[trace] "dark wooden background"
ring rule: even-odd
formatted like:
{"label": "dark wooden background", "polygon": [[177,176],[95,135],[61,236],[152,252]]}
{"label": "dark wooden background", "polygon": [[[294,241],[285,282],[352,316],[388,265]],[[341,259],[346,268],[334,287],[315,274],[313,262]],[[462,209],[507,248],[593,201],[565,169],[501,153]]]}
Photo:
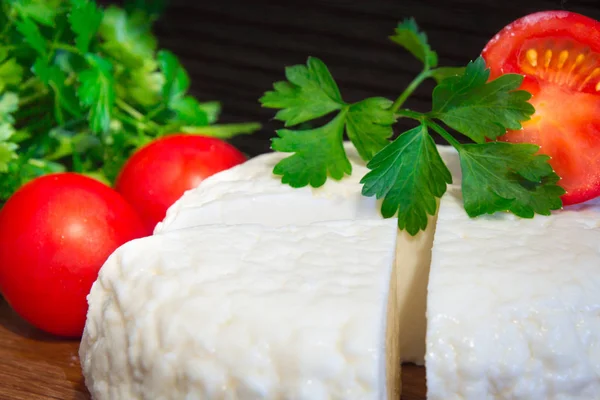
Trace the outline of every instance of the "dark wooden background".
{"label": "dark wooden background", "polygon": [[[345,98],[349,101],[375,95],[395,98],[420,69],[420,65],[387,38],[399,20],[412,15],[428,34],[432,47],[439,53],[441,65],[462,65],[477,57],[488,40],[507,23],[530,12],[552,9],[568,9],[600,20],[600,0],[526,0],[522,1],[508,0],[312,0],[294,1],[279,0],[171,0],[155,28],[162,47],[172,50],[179,56],[191,75],[193,94],[202,99],[219,99],[224,105],[222,122],[258,121],[264,124],[262,131],[254,135],[235,138],[232,142],[251,155],[269,150],[269,139],[280,124],[271,120],[274,110],[262,109],[256,100],[275,82],[283,78],[284,66],[303,63],[309,55],[320,57],[328,64]],[[432,85],[423,86],[406,106],[428,110]]]}

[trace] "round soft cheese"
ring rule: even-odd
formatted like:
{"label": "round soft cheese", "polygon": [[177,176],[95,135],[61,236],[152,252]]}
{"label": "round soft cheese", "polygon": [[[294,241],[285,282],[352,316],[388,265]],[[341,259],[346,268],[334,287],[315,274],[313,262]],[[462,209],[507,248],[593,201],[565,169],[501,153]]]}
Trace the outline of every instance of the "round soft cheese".
{"label": "round soft cheese", "polygon": [[[368,170],[355,152],[348,148],[354,174],[340,181],[328,180],[324,187],[295,189],[283,184],[270,171],[284,155],[277,153],[263,155],[206,179],[199,187],[187,192],[172,208],[154,236],[128,243],[114,253],[104,265],[88,297],[90,307],[80,350],[85,381],[95,399],[379,399],[400,397],[400,359],[423,363],[424,352],[426,287],[435,217],[426,231],[414,237],[397,231],[395,219],[382,219],[377,200],[361,196],[360,180]],[[456,152],[446,147],[438,148],[452,171],[455,183],[461,179]]]}

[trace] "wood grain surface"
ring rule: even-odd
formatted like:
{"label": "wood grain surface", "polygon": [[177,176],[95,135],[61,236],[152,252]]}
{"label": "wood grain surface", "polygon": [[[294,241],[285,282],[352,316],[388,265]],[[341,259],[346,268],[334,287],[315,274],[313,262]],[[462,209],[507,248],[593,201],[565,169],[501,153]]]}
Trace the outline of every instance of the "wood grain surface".
{"label": "wood grain surface", "polygon": [[[0,299],[0,400],[89,400],[90,396],[84,385],[78,355],[79,342],[75,340],[59,340],[30,326],[16,315],[4,300]],[[426,400],[425,368],[412,365],[405,365],[402,372],[403,390],[402,400]]]}

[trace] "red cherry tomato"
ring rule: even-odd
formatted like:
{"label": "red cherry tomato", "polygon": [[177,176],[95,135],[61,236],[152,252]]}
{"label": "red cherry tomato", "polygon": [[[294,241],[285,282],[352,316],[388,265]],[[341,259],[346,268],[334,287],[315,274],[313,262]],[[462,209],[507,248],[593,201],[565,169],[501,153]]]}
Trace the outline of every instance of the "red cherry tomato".
{"label": "red cherry tomato", "polygon": [[563,11],[546,11],[532,14],[517,20],[507,26],[488,43],[482,54],[491,70],[491,79],[508,72],[526,75],[522,88],[532,93],[532,103],[537,110],[531,120],[524,123],[522,130],[509,132],[499,139],[505,141],[534,143],[541,146],[541,152],[552,157],[550,163],[561,178],[559,184],[567,191],[562,200],[565,205],[582,202],[600,196],[600,22],[575,13]]}
{"label": "red cherry tomato", "polygon": [[9,199],[0,211],[0,289],[6,300],[20,316],[38,328],[53,334],[68,337],[80,337],[83,331],[88,306],[86,298],[101,267],[109,255],[119,246],[132,239],[140,237],[144,234],[143,224],[134,210],[117,192],[105,185],[88,177],[72,173],[63,173],[40,177],[23,186]]}
{"label": "red cherry tomato", "polygon": [[195,135],[178,134],[163,137],[154,141],[135,152],[124,166],[117,179],[116,188],[135,209],[139,212],[146,226],[148,233],[152,232],[157,223],[163,219],[168,208],[188,190],[197,187],[202,180],[218,172],[232,167],[245,161],[246,157],[233,146],[219,139]]}

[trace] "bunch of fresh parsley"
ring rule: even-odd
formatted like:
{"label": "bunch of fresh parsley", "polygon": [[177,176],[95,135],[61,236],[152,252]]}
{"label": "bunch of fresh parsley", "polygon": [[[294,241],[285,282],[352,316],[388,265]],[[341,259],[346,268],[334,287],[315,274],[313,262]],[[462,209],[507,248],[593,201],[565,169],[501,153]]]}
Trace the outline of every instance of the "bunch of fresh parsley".
{"label": "bunch of fresh parsley", "polygon": [[[489,71],[481,57],[462,68],[438,67],[438,55],[429,46],[426,35],[420,31],[412,18],[399,24],[391,39],[406,49],[423,63],[423,70],[394,102],[380,97],[373,97],[351,104],[344,101],[332,76],[323,62],[311,57],[306,64],[286,68],[287,81],[274,83],[274,90],[266,93],[260,100],[264,107],[280,109],[275,117],[290,127],[334,113],[334,117],[327,123],[314,129],[280,129],[271,144],[274,150],[294,154],[278,162],[273,173],[282,176],[282,182],[295,187],[323,185],[328,177],[339,180],[353,171],[342,144],[346,134],[371,171],[362,178],[363,195],[383,198],[381,211],[384,217],[398,216],[398,226],[413,235],[426,228],[429,216],[436,214],[438,201],[452,181],[451,174],[439,154],[430,131],[435,131],[459,152],[462,175],[462,190],[466,212],[472,217],[507,210],[521,217],[530,218],[536,213],[546,215],[562,206],[560,198],[564,191],[557,183],[559,178],[548,163],[549,157],[537,154],[539,147],[531,144],[513,144],[494,141],[509,129],[520,129],[522,121],[528,120],[535,110],[528,101],[532,95],[519,89],[523,76],[515,74],[507,74],[489,82]],[[422,82],[430,77],[438,81],[432,95],[431,112],[421,113],[402,108],[405,101]],[[418,123],[416,127],[400,134],[396,139],[390,142],[393,135],[392,126],[400,118],[412,118]],[[470,139],[473,143],[461,144],[441,123]]]}
{"label": "bunch of fresh parsley", "polygon": [[239,133],[249,133],[259,128],[258,124],[215,125],[221,106],[216,102],[201,102],[187,94],[190,83],[188,75],[174,54],[165,50],[158,51],[157,42],[150,29],[158,14],[157,2],[138,1],[126,10],[112,6],[104,10],[91,0],[2,0],[0,11],[0,204],[24,183],[35,177],[48,173],[69,170],[86,174],[109,183],[113,181],[122,165],[134,150],[155,138],[173,132],[197,132],[223,138]]}

